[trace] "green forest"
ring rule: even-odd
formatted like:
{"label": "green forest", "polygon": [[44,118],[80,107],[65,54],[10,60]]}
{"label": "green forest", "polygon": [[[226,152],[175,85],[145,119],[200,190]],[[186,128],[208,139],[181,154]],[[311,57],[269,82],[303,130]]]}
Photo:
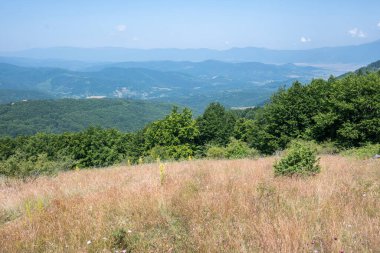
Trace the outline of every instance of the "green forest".
{"label": "green forest", "polygon": [[119,130],[91,127],[79,132],[68,132],[59,134],[49,133],[38,133],[32,136],[4,137],[0,138],[0,174],[13,177],[26,177],[54,173],[60,170],[101,167],[121,163],[131,164],[156,161],[156,159],[167,160],[177,160],[207,157],[220,158],[232,158],[253,157],[259,155],[269,155],[286,148],[289,143],[299,139],[316,143],[329,147],[333,150],[343,150],[366,145],[380,143],[380,71],[366,74],[353,73],[342,78],[316,79],[305,85],[295,81],[289,89],[279,89],[263,107],[238,111],[228,110],[218,103],[210,103],[203,114],[195,118],[191,110],[174,107],[170,113],[161,119],[148,124],[140,130],[133,132],[124,132]]}
{"label": "green forest", "polygon": [[10,136],[14,137],[22,135],[32,135],[39,132],[50,133],[76,132],[81,131],[91,126],[99,126],[103,128],[114,128],[124,132],[132,132],[142,128],[148,123],[161,118],[168,114],[171,110],[172,104],[128,99],[70,99],[48,100],[24,101],[11,103],[4,105],[0,105],[0,136]]}

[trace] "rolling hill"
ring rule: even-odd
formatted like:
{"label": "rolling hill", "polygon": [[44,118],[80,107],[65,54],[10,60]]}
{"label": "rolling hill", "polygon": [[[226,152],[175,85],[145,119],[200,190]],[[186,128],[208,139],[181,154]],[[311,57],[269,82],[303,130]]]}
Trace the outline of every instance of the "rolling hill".
{"label": "rolling hill", "polygon": [[114,128],[128,132],[135,131],[143,127],[150,122],[162,118],[169,113],[173,105],[163,103],[117,99],[63,99],[59,100],[26,101],[0,105],[0,136],[7,136],[30,135],[40,132],[56,133],[80,131],[90,126],[99,126],[105,128]]}
{"label": "rolling hill", "polygon": [[330,73],[326,70],[314,67],[298,66],[292,64],[274,65],[251,62],[241,63],[231,63],[215,61],[195,62],[176,62],[164,61],[162,62],[129,62],[100,64],[77,71],[58,68],[44,67],[23,67],[5,63],[0,63],[0,94],[4,94],[0,99],[0,103],[5,103],[22,99],[33,99],[32,93],[21,96],[13,95],[22,91],[29,91],[38,92],[37,100],[44,94],[45,97],[60,98],[84,98],[94,96],[103,96],[111,98],[127,98],[152,100],[173,103],[179,103],[190,107],[198,112],[202,111],[205,105],[213,101],[219,101],[229,107],[236,106],[249,106],[261,104],[267,100],[271,94],[281,86],[289,85],[295,80],[306,82],[316,77],[327,77]]}

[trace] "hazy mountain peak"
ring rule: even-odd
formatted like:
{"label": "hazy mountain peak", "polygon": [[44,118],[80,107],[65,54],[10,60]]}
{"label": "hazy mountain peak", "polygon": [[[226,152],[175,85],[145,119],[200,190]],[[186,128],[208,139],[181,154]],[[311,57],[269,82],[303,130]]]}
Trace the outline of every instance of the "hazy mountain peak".
{"label": "hazy mountain peak", "polygon": [[55,59],[75,61],[101,62],[140,61],[200,61],[213,60],[235,62],[257,62],[281,64],[290,63],[304,63],[335,64],[339,63],[360,64],[366,64],[380,59],[380,39],[369,43],[351,46],[331,47],[318,48],[305,50],[277,50],[253,47],[237,48],[233,48],[226,50],[200,49],[173,49],[169,48],[155,49],[139,49],[115,47],[88,48],[66,47],[40,48],[36,48],[14,52],[4,52],[0,54],[5,57],[17,57],[39,59]]}

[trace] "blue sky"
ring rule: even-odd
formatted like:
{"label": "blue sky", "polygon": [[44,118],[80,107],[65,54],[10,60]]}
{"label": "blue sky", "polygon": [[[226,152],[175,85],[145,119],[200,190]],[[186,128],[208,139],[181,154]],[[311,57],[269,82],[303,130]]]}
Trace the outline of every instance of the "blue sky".
{"label": "blue sky", "polygon": [[158,0],[106,0],[102,1],[94,0],[0,0],[0,51],[9,51],[39,47],[71,46],[76,47],[112,47],[143,48],[203,48],[224,49],[234,47],[247,47],[252,46],[279,49],[301,49],[321,47],[360,44],[380,39],[380,0],[340,0],[302,0],[268,0],[264,1],[224,0],[194,0],[190,1]]}

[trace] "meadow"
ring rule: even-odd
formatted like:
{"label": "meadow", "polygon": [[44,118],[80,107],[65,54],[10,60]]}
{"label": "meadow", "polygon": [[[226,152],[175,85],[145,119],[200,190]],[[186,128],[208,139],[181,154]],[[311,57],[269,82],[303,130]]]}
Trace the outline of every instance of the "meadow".
{"label": "meadow", "polygon": [[0,179],[0,252],[7,252],[380,252],[380,159],[361,160],[335,155],[321,155],[321,173],[312,177],[274,177],[273,164],[278,157],[234,160],[198,160],[167,163],[155,163],[131,166],[121,165],[100,169],[61,172],[53,177],[44,176],[25,182],[15,179]]}

